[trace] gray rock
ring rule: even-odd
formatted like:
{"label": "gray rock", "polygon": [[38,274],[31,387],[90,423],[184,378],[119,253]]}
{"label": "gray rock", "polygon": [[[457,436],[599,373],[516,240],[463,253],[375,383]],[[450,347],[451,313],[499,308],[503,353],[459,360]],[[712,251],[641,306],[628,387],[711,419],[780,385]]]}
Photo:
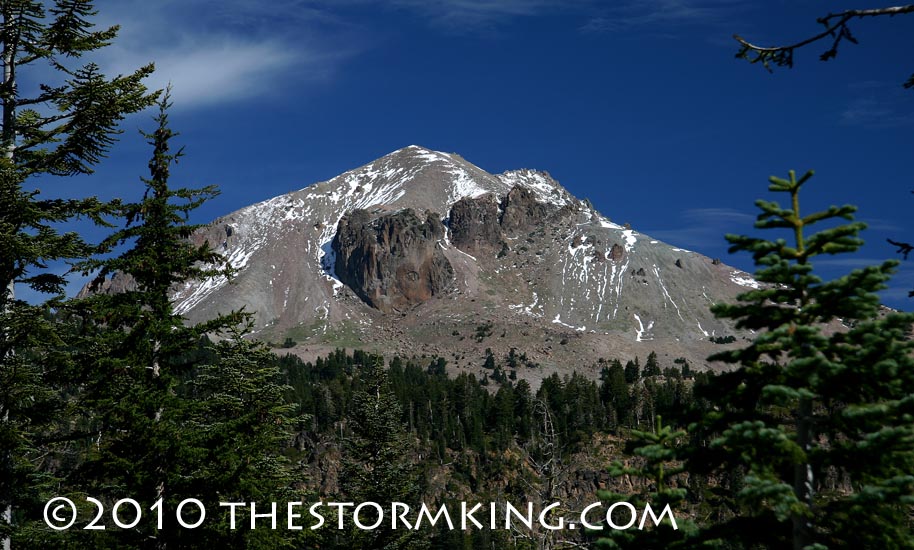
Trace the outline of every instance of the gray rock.
{"label": "gray rock", "polygon": [[489,250],[499,250],[505,245],[499,219],[498,203],[494,194],[485,194],[475,198],[465,197],[457,201],[451,209],[449,219],[450,237],[451,243],[463,250],[470,252]]}
{"label": "gray rock", "polygon": [[436,243],[444,237],[445,229],[437,214],[428,212],[423,221],[411,208],[374,217],[367,211],[359,209],[346,214],[340,221],[331,247],[336,254],[335,273],[340,280],[351,288],[366,303],[383,312],[399,311],[427,301],[445,290],[454,278],[453,268]]}

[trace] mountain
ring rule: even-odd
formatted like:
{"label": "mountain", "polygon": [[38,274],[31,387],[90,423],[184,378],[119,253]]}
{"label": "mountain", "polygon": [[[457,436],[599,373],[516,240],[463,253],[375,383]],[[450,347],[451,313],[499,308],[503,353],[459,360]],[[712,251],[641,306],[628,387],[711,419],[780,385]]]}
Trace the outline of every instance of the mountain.
{"label": "mountain", "polygon": [[[593,365],[598,357],[628,359],[655,351],[664,358],[685,357],[700,367],[708,354],[720,348],[709,339],[739,334],[707,310],[712,303],[730,300],[756,283],[750,276],[711,258],[663,243],[626,226],[620,226],[568,192],[546,172],[523,169],[492,175],[454,154],[409,146],[334,178],[241,209],[220,218],[193,236],[198,243],[208,240],[239,272],[231,283],[222,277],[190,283],[175,290],[176,310],[195,322],[242,306],[255,314],[257,336],[278,343],[290,338],[298,342],[295,352],[308,356],[336,346],[445,357],[453,368],[479,369],[487,347],[498,357],[515,348],[547,370]],[[541,374],[517,373],[534,380]]]}

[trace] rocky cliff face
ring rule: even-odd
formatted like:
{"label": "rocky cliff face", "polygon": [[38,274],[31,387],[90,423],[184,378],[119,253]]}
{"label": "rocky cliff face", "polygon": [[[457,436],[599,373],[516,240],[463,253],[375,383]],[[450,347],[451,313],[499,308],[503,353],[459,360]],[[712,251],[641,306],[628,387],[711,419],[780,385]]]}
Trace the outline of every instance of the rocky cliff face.
{"label": "rocky cliff face", "polygon": [[475,198],[465,197],[456,202],[451,209],[449,219],[450,241],[460,249],[471,253],[499,251],[504,244],[500,221],[499,205],[495,194],[486,194]]}
{"label": "rocky cliff face", "polygon": [[500,223],[503,230],[510,234],[541,224],[546,220],[547,215],[551,209],[544,203],[537,201],[533,192],[529,189],[515,184],[505,196],[501,204],[502,212]]}
{"label": "rocky cliff face", "polygon": [[109,278],[92,280],[88,283],[78,292],[77,297],[82,298],[92,293],[101,294],[117,294],[136,290],[136,283],[132,276],[118,272]]}
{"label": "rocky cliff face", "polygon": [[488,253],[495,252],[503,256],[508,250],[508,240],[516,237],[521,233],[546,224],[550,217],[558,217],[571,214],[572,209],[567,207],[559,208],[549,204],[538,198],[534,192],[520,184],[515,184],[504,196],[500,202],[494,194],[487,194],[473,198],[466,197],[456,202],[451,209],[449,220],[451,242],[460,249],[472,253],[477,252]]}
{"label": "rocky cliff face", "polygon": [[369,305],[383,312],[401,311],[424,302],[441,293],[454,281],[454,269],[437,244],[445,235],[445,228],[437,214],[428,211],[423,220],[411,209],[373,216],[367,210],[357,209],[343,216],[340,221],[332,245],[336,258],[334,271],[337,277]]}

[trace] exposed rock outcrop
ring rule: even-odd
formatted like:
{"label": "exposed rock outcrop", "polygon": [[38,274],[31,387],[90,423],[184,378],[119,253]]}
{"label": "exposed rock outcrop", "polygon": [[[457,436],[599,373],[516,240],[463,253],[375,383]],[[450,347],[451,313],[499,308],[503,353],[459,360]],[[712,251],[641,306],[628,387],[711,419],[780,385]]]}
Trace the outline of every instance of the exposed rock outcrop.
{"label": "exposed rock outcrop", "polygon": [[[540,226],[550,213],[554,213],[557,209],[545,203],[537,201],[535,194],[528,188],[515,184],[498,204],[493,193],[472,198],[466,197],[456,202],[451,208],[449,221],[451,242],[460,249],[468,252],[479,251],[498,251],[506,248],[506,235],[511,235]],[[583,238],[577,237],[574,247],[580,246]]]}
{"label": "exposed rock outcrop", "polygon": [[502,248],[504,241],[499,221],[499,209],[495,194],[485,194],[476,198],[465,197],[455,203],[451,209],[449,223],[451,243],[461,249],[467,251],[483,250],[488,249],[497,251]]}
{"label": "exposed rock outcrop", "polygon": [[84,298],[94,294],[113,295],[136,290],[136,282],[132,276],[121,272],[116,272],[110,277],[93,280],[86,284],[77,294],[77,298]]}
{"label": "exposed rock outcrop", "polygon": [[529,228],[542,222],[547,216],[549,209],[547,205],[537,201],[532,191],[527,188],[515,185],[508,193],[502,201],[502,214],[500,222],[503,231],[510,233]]}
{"label": "exposed rock outcrop", "polygon": [[347,285],[366,303],[384,312],[402,310],[426,301],[445,290],[454,278],[454,270],[436,243],[444,237],[445,229],[437,214],[427,212],[423,220],[410,208],[396,212],[374,216],[364,209],[353,210],[341,219],[331,246],[336,255],[335,273],[340,280]]}
{"label": "exposed rock outcrop", "polygon": [[616,243],[617,244],[613,244],[609,253],[609,258],[614,262],[619,262],[623,259],[625,255],[625,251],[623,247]]}

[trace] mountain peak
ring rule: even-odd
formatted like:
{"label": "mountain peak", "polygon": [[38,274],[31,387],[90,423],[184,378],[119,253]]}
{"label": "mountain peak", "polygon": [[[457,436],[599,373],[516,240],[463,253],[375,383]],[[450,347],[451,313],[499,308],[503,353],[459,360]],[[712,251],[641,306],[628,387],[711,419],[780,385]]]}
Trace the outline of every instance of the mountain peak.
{"label": "mountain peak", "polygon": [[484,172],[478,167],[470,163],[456,153],[448,153],[427,148],[417,145],[409,145],[409,146],[398,149],[358,169],[383,166],[387,168],[394,167],[404,169],[436,166],[440,170],[455,172],[459,170],[474,172],[476,176],[481,176]]}
{"label": "mountain peak", "polygon": [[[255,313],[258,332],[279,342],[288,336],[307,345],[365,345],[381,351],[451,354],[470,366],[486,347],[528,346],[536,363],[571,365],[597,352],[632,357],[643,342],[652,342],[652,348],[698,360],[708,354],[711,337],[733,333],[733,329],[708,313],[708,304],[732,299],[750,279],[733,276],[734,270],[698,254],[670,246],[610,221],[570,193],[546,172],[528,169],[510,170],[495,176],[457,155],[411,144],[336,177],[237,211],[220,218],[193,237],[198,244],[206,240],[239,271],[233,285],[222,277],[191,283],[175,291],[176,310],[196,322],[243,306]],[[461,337],[493,323],[501,327],[502,340],[481,342]]]}

